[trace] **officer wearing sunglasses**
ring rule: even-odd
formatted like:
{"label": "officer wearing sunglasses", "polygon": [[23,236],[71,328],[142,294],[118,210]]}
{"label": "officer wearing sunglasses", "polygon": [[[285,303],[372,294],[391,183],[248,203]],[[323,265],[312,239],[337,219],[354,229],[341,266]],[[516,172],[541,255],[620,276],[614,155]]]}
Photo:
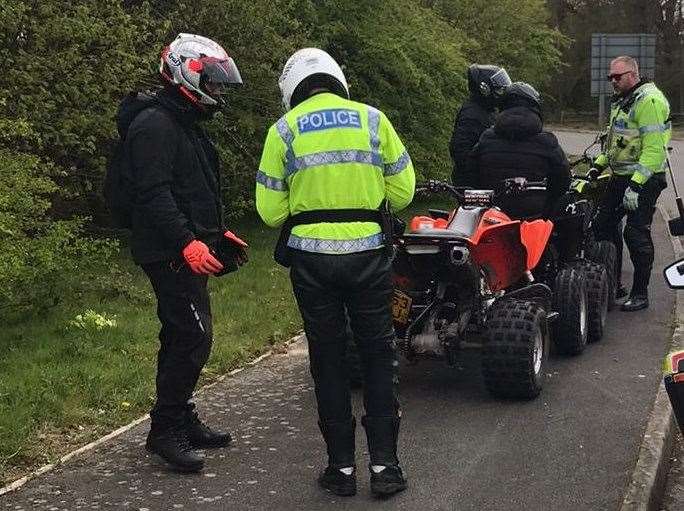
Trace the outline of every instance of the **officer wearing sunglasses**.
{"label": "officer wearing sunglasses", "polygon": [[[667,184],[665,175],[666,165],[666,148],[671,136],[670,109],[668,101],[655,84],[640,77],[637,61],[630,56],[621,56],[612,60],[607,78],[614,88],[607,138],[603,153],[598,156],[594,164],[600,171],[609,167],[613,175],[610,185],[599,206],[599,210],[594,226],[597,239],[613,241],[618,249],[618,262],[616,266],[619,297],[627,296],[628,292],[621,284],[622,236],[626,242],[634,268],[633,282],[628,299],[621,305],[621,310],[629,312],[649,307],[648,286],[654,258],[654,249],[650,229],[657,199]],[[627,220],[624,232],[620,232],[622,218],[626,215]]]}

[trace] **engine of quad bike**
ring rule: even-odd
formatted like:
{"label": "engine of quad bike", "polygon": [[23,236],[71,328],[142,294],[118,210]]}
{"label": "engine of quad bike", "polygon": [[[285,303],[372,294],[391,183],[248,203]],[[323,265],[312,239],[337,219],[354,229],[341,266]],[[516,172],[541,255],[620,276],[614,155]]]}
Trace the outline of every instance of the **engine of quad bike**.
{"label": "engine of quad bike", "polygon": [[460,282],[439,282],[435,280],[419,280],[395,274],[395,306],[403,301],[410,303],[410,313],[401,321],[401,314],[394,313],[395,327],[401,346],[409,357],[417,355],[444,356],[450,361],[454,360],[464,333],[471,320],[482,316],[481,286],[480,282],[485,280],[464,271],[462,276],[469,275]]}

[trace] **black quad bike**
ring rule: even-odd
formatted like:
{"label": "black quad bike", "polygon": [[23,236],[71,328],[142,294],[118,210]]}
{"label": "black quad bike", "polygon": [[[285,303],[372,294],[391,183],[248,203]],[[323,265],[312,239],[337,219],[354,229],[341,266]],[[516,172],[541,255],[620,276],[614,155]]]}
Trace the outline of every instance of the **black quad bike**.
{"label": "black quad bike", "polygon": [[[608,310],[612,309],[615,300],[617,256],[616,248],[611,241],[595,241],[593,233],[592,224],[597,211],[597,205],[608,184],[609,176],[599,176],[589,173],[573,172],[573,178],[569,189],[555,206],[550,218],[554,228],[548,248],[534,273],[536,278],[550,286],[554,293],[554,308],[559,314],[559,319],[554,325],[554,337],[557,349],[562,353],[571,355],[581,353],[589,342],[599,341],[603,337]],[[570,165],[574,169],[584,162],[590,166],[594,159],[590,152],[599,150],[602,138],[600,134],[580,158]]]}
{"label": "black quad bike", "polygon": [[535,185],[522,179],[505,180],[499,190],[465,190],[440,181],[429,181],[417,187],[417,191],[450,194],[461,206],[453,211],[429,210],[429,216],[414,216],[407,233],[397,236],[395,242],[393,315],[399,348],[409,360],[421,357],[441,357],[453,366],[464,348],[482,349],[482,373],[486,387],[494,396],[529,399],[536,397],[541,390],[551,340],[549,324],[557,315],[552,310],[552,292],[546,284],[535,282],[531,272],[539,262],[553,228],[551,222],[544,220],[525,221],[513,220],[494,206],[499,198],[518,194]]}
{"label": "black quad bike", "polygon": [[581,243],[577,245],[576,254],[589,261],[601,264],[605,267],[608,274],[609,294],[608,307],[610,311],[614,306],[617,288],[619,265],[617,259],[617,249],[612,241],[604,240],[599,241],[595,240],[593,229],[593,222],[597,213],[599,204],[606,191],[611,177],[609,173],[596,174],[576,170],[581,165],[592,166],[595,158],[602,149],[606,137],[605,133],[600,132],[589,146],[584,151],[582,157],[570,163],[573,170],[573,178],[569,192],[567,196],[571,203],[576,200],[584,201],[584,214],[585,219]]}

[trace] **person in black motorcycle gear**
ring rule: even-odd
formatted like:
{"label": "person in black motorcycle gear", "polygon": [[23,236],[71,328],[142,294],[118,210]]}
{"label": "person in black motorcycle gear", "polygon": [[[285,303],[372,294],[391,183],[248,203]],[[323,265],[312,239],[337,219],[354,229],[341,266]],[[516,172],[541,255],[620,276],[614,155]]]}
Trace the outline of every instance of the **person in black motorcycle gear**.
{"label": "person in black motorcycle gear", "polygon": [[499,206],[514,218],[526,218],[544,216],[549,216],[558,200],[568,189],[571,179],[568,160],[555,135],[543,130],[543,125],[540,94],[530,85],[523,82],[516,82],[507,88],[502,101],[501,112],[497,118],[494,127],[487,129],[469,155],[467,169],[467,181],[466,185],[485,189],[496,189],[505,178],[523,177],[530,181],[539,181],[546,180],[546,190],[528,192],[523,195],[507,198]]}
{"label": "person in black motorcycle gear", "polygon": [[486,65],[472,64],[466,71],[470,96],[462,105],[455,118],[454,127],[449,146],[449,150],[454,166],[452,173],[452,182],[456,185],[466,186],[464,181],[468,154],[479,139],[483,132],[494,124],[495,114],[495,109],[499,104],[505,89],[512,83],[505,69],[492,65]]}
{"label": "person in black motorcycle gear", "polygon": [[158,455],[179,472],[199,472],[205,461],[194,449],[227,446],[231,440],[230,433],[213,431],[200,420],[191,399],[201,371],[208,359],[213,341],[212,320],[207,282],[210,275],[219,275],[229,263],[220,256],[224,238],[236,237],[224,226],[222,198],[220,192],[220,164],[217,150],[202,126],[225,102],[223,95],[228,87],[242,83],[236,64],[220,45],[211,39],[193,34],[181,34],[162,50],[159,70],[165,88],[145,94],[131,94],[121,102],[118,119],[131,196],[131,250],[134,262],[141,266],[150,281],[157,300],[157,313],[161,326],[156,379],[156,399],[150,414],[150,430],[146,442],[147,450]]}

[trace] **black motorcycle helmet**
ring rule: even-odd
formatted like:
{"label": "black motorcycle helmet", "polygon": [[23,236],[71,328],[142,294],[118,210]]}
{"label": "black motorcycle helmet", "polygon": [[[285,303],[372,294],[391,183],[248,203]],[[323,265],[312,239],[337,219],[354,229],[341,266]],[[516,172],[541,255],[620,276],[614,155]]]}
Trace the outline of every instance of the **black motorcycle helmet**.
{"label": "black motorcycle helmet", "polygon": [[525,82],[515,82],[507,87],[503,96],[503,108],[511,108],[517,106],[525,106],[541,112],[541,97],[538,91],[532,86]]}
{"label": "black motorcycle helmet", "polygon": [[468,86],[472,98],[479,102],[492,106],[496,105],[504,93],[506,88],[511,85],[511,80],[505,69],[494,65],[489,65],[471,64],[467,70]]}

